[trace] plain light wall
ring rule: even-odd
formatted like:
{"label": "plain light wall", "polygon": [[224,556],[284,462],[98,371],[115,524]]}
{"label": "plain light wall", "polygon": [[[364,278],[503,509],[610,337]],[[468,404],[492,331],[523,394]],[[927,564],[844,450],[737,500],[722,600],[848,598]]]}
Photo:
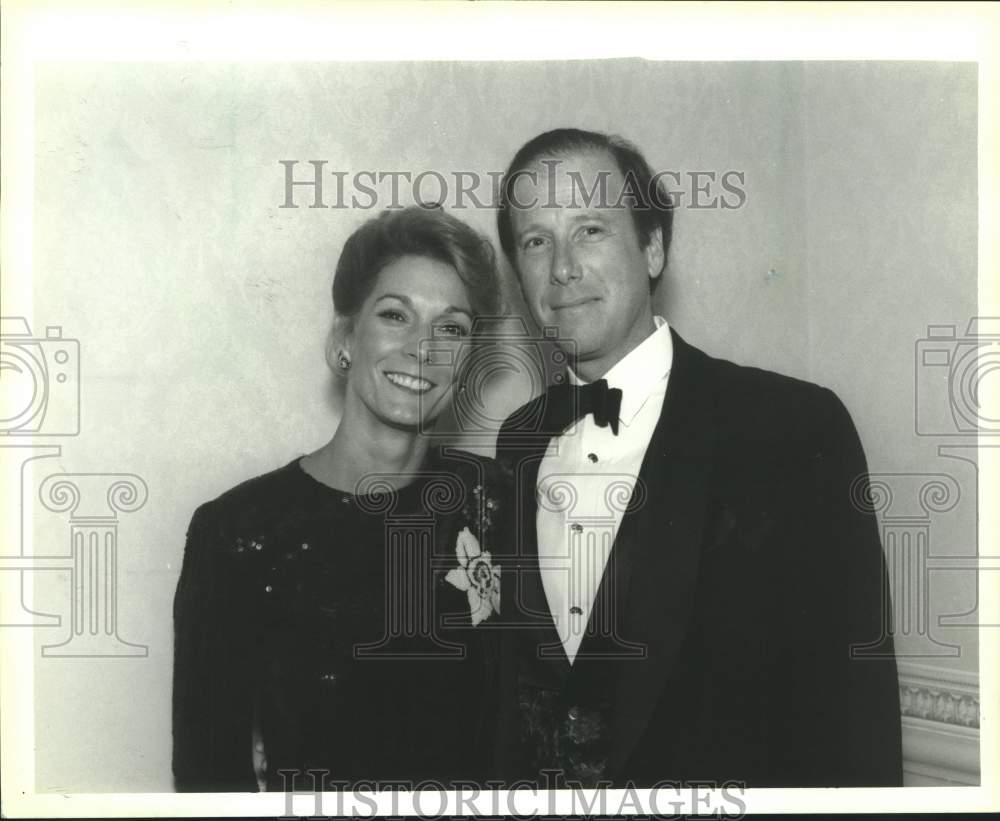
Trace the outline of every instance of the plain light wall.
{"label": "plain light wall", "polygon": [[[806,198],[802,224],[806,253],[808,378],[834,388],[853,414],[873,473],[895,496],[881,516],[883,525],[906,530],[908,516],[928,521],[928,551],[935,556],[971,556],[976,554],[976,479],[975,452],[965,448],[958,459],[938,454],[939,446],[975,442],[967,437],[917,436],[916,413],[934,417],[934,407],[947,402],[956,389],[923,363],[915,346],[928,335],[928,325],[956,325],[956,342],[942,347],[955,349],[977,311],[977,77],[975,64],[853,63],[811,63],[804,73],[802,133]],[[928,636],[957,650],[932,647],[926,637],[913,633],[897,637],[898,651],[914,662],[976,672],[978,665],[978,642],[975,628],[936,625],[940,618],[977,609],[976,576],[970,571],[931,571],[927,587],[930,592]],[[940,512],[920,504],[919,488],[935,484],[952,487]],[[897,586],[903,578],[914,597],[919,586],[900,568]],[[979,620],[973,614],[957,623],[973,625]]]}
{"label": "plain light wall", "polygon": [[[669,63],[628,61],[554,63],[190,64],[52,64],[39,72],[37,81],[34,306],[35,325],[59,325],[81,344],[81,433],[37,472],[128,472],[144,478],[150,501],[120,524],[119,623],[122,638],[150,646],[148,659],[35,659],[38,791],[170,791],[171,603],[193,508],[244,479],[284,464],[330,438],[339,414],[323,354],[332,273],[342,241],[375,210],[284,208],[284,161],[328,160],[327,170],[502,171],[519,144],[542,130],[567,125],[617,132],[635,141],[657,169],[745,173],[746,203],[738,210],[680,208],[659,307],[687,340],[710,353],[825,384],[837,391],[853,414],[874,471],[954,472],[966,492],[959,508],[935,521],[936,547],[967,556],[975,550],[974,479],[959,463],[943,464],[933,443],[913,433],[914,345],[932,323],[963,323],[976,312],[976,79],[974,66],[933,64]],[[947,585],[931,590],[937,610],[960,613],[976,604],[972,574],[948,574]],[[36,553],[66,552],[66,518],[37,511]],[[36,583],[43,611],[66,611],[68,577],[53,571]],[[975,633],[959,630],[962,656],[926,662],[975,671]],[[454,212],[495,239],[492,210]],[[38,644],[61,641],[63,628],[41,628]],[[508,278],[508,296],[516,307],[516,285]]]}

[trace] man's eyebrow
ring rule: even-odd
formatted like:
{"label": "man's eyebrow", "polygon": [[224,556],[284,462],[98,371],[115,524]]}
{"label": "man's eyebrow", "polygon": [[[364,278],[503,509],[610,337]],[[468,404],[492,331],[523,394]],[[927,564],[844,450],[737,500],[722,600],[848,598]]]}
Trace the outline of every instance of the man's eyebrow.
{"label": "man's eyebrow", "polygon": [[570,218],[570,222],[575,222],[588,221],[597,219],[606,222],[609,209],[605,208],[598,209],[590,208],[581,209]]}
{"label": "man's eyebrow", "polygon": [[521,229],[516,232],[518,235],[522,235],[532,231],[542,231],[547,230],[544,226],[537,222],[533,222],[525,226]]}
{"label": "man's eyebrow", "polygon": [[[570,218],[571,224],[576,224],[581,222],[598,220],[604,222],[608,222],[608,216],[610,209],[605,208],[599,209],[588,208],[584,209],[574,209],[577,211]],[[537,222],[533,222],[516,232],[516,236],[522,236],[532,232],[548,232],[550,229],[544,225]]]}

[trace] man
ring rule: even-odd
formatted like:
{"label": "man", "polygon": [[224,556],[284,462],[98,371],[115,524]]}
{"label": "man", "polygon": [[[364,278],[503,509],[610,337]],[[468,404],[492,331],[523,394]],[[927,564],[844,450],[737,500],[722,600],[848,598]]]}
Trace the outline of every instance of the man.
{"label": "man", "polygon": [[555,327],[569,366],[566,378],[508,418],[498,435],[498,457],[510,464],[517,482],[518,553],[504,567],[503,613],[520,624],[503,642],[504,685],[521,710],[501,719],[498,743],[510,776],[552,785],[550,769],[572,782],[650,787],[661,782],[736,781],[749,786],[880,786],[901,784],[900,719],[895,662],[887,622],[887,584],[876,522],[854,499],[863,493],[867,467],[851,418],[833,392],[805,382],[712,358],[688,344],[653,311],[652,293],[663,272],[671,234],[671,205],[639,151],[618,137],[562,128],[534,138],[514,156],[502,187],[498,220],[500,242],[518,277],[526,304],[540,327]]}

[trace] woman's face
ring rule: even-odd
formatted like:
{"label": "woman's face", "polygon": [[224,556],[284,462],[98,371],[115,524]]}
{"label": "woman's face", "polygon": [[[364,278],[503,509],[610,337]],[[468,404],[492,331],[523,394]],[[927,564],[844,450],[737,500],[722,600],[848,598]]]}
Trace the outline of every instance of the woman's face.
{"label": "woman's face", "polygon": [[435,259],[419,256],[404,256],[386,266],[379,272],[375,286],[354,318],[351,331],[345,341],[351,361],[347,391],[381,421],[395,427],[421,430],[430,425],[449,404],[460,357],[467,350],[472,321],[472,310],[466,287],[453,267]]}

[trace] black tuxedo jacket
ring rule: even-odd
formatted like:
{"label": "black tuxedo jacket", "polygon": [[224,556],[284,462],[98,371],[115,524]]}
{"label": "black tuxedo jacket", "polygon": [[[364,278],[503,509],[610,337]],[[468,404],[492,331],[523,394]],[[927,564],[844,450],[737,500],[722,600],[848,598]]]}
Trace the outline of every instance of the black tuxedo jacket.
{"label": "black tuxedo jacket", "polygon": [[[888,623],[888,587],[876,520],[864,503],[868,467],[848,411],[831,391],[805,382],[709,357],[673,333],[674,359],[663,410],[645,455],[633,500],[621,524],[602,585],[615,584],[614,632],[627,646],[643,648],[641,658],[620,659],[615,679],[609,775],[614,783],[649,787],[659,782],[738,781],[750,786],[880,786],[901,784],[900,712],[896,669]],[[516,620],[525,613],[525,589],[540,589],[535,558],[535,483],[548,436],[537,434],[544,414],[544,394],[513,414],[500,430],[497,451],[515,474],[519,536],[503,572],[503,620]],[[499,723],[497,745],[501,770],[510,778],[525,775],[519,759],[516,702],[518,643],[538,640],[538,629],[510,629],[501,636],[501,687],[507,712]]]}

